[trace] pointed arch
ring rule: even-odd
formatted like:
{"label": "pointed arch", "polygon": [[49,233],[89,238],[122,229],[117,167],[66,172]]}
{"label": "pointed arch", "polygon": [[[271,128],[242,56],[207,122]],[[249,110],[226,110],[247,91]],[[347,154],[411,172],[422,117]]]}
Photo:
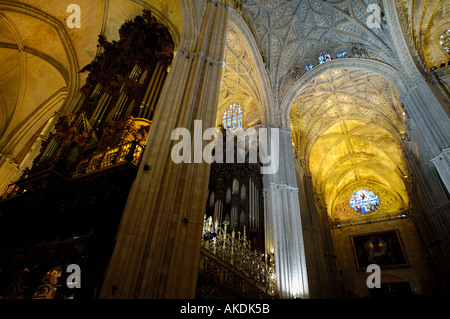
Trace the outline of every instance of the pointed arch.
{"label": "pointed arch", "polygon": [[[240,64],[232,68],[230,64],[228,67],[225,60],[224,73],[228,70],[229,74],[246,82],[248,102],[243,105],[245,101],[240,101],[240,104],[247,110],[254,109],[252,119],[255,123],[259,120],[264,124],[268,123],[268,119],[272,117],[269,113],[273,111],[273,96],[267,71],[264,64],[256,39],[244,20],[235,10],[230,9],[228,24],[228,28],[235,34],[240,43],[241,49]],[[219,99],[218,114],[230,103],[230,94],[227,95],[222,85],[221,91],[222,93]],[[222,83],[225,84],[226,79],[222,76]],[[230,89],[229,93],[237,93]]]}

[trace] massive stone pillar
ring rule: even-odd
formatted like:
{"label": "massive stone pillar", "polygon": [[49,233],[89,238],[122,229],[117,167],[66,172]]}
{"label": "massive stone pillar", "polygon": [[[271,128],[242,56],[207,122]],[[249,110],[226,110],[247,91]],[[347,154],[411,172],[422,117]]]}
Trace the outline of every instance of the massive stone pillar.
{"label": "massive stone pillar", "polygon": [[450,193],[450,161],[449,157],[450,141],[450,120],[444,107],[449,108],[441,104],[431,88],[429,83],[423,79],[404,96],[402,101],[409,114],[416,129],[415,132],[418,135],[412,137],[416,139],[420,149],[420,156],[423,160],[424,165],[429,167],[433,164],[448,192]]}
{"label": "massive stone pillar", "polygon": [[[265,234],[267,243],[266,250],[273,251],[275,256],[275,260],[278,292],[281,298],[309,298],[309,292],[301,218],[297,183],[296,179],[294,158],[290,130],[282,128],[276,128],[268,126],[269,140],[278,144],[278,154],[270,154],[273,160],[278,156],[278,170],[263,175],[265,211]],[[278,135],[279,141],[273,141]],[[274,129],[279,133],[274,135]]]}
{"label": "massive stone pillar", "polygon": [[299,198],[305,250],[309,285],[310,297],[315,299],[320,298],[341,298],[342,296],[339,281],[339,275],[336,263],[336,255],[334,249],[329,221],[326,206],[322,203],[317,203],[315,197],[311,173],[299,159],[295,159],[297,182],[299,189]]}
{"label": "massive stone pillar", "polygon": [[180,141],[172,140],[171,133],[177,128],[184,128],[194,133],[194,120],[202,120],[204,130],[215,125],[229,8],[224,0],[206,1],[203,18],[195,47],[186,47],[183,40],[178,50],[161,96],[138,173],[130,192],[117,235],[117,242],[108,267],[100,298],[191,298],[195,297],[203,220],[205,209],[209,176],[209,166],[205,161],[176,164],[171,157],[171,149]]}
{"label": "massive stone pillar", "polygon": [[450,207],[448,189],[450,173],[449,149],[450,139],[450,122],[446,112],[427,82],[423,80],[418,84],[402,99],[403,103],[411,118],[410,128],[411,132],[411,149],[405,149],[404,153],[407,158],[413,181],[414,188],[410,191],[412,200],[416,225],[424,240],[431,258],[432,264],[443,287],[450,295],[450,276],[448,272],[450,265]]}

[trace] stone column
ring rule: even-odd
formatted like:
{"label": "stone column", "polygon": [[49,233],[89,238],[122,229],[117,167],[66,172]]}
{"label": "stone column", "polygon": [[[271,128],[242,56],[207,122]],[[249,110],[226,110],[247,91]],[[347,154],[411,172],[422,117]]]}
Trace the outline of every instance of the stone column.
{"label": "stone column", "polygon": [[[450,219],[449,214],[450,208],[450,204],[444,190],[439,182],[439,178],[435,170],[427,169],[415,153],[410,150],[405,150],[404,153],[407,159],[413,183],[407,187],[411,199],[413,211],[412,217],[422,239],[427,248],[427,253],[432,268],[435,272],[436,277],[439,278],[439,283],[444,291],[450,296],[450,274],[448,270],[450,267]],[[445,197],[440,197],[435,191],[440,192]]]}
{"label": "stone column", "polygon": [[175,128],[186,128],[192,135],[195,120],[202,120],[203,129],[215,126],[229,7],[223,0],[207,1],[195,48],[179,47],[160,99],[145,150],[137,176],[132,186],[117,235],[116,245],[107,270],[100,298],[194,298],[195,296],[203,221],[206,204],[209,175],[209,165],[205,161],[175,164],[171,157],[171,149],[180,141],[172,141],[171,135]]}
{"label": "stone column", "polygon": [[274,249],[278,292],[281,298],[309,298],[309,291],[305,257],[298,191],[290,130],[282,128],[276,128],[268,126],[268,133],[270,142],[275,137],[272,133],[271,129],[278,129],[279,142],[275,141],[279,147],[279,162],[278,170],[272,174],[263,174],[263,180],[265,199],[265,214],[266,240],[274,247],[269,249]]}
{"label": "stone column", "polygon": [[312,298],[342,298],[339,281],[339,276],[336,263],[336,258],[326,206],[316,202],[311,174],[304,163],[302,164],[299,159],[295,159],[297,180],[299,190],[299,198],[304,241],[307,267],[310,296]]}
{"label": "stone column", "polygon": [[450,162],[449,158],[450,138],[450,120],[444,108],[441,104],[431,88],[429,83],[423,79],[403,97],[402,101],[411,118],[412,122],[416,129],[415,133],[420,150],[420,156],[423,160],[424,166],[430,166],[433,164],[444,184],[448,193],[450,193]]}
{"label": "stone column", "polygon": [[450,163],[448,150],[450,145],[450,123],[448,115],[432,90],[428,82],[422,80],[403,97],[402,101],[411,119],[410,124],[411,136],[410,149],[405,147],[404,154],[407,158],[412,177],[414,188],[409,192],[412,199],[415,223],[424,240],[431,258],[433,267],[444,288],[450,296],[450,276],[448,272],[450,265],[450,204],[448,199],[450,180]]}
{"label": "stone column", "polygon": [[435,167],[448,192],[450,193],[450,148],[446,148],[439,154],[433,158],[431,160]]}

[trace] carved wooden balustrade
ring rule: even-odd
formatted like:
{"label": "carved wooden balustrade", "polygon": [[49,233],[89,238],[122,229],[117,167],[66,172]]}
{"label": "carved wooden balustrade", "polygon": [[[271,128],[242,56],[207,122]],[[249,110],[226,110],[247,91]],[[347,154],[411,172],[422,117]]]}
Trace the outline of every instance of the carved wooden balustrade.
{"label": "carved wooden balustrade", "polygon": [[87,174],[104,169],[117,165],[125,163],[129,163],[133,165],[138,166],[143,153],[144,147],[140,145],[137,141],[132,141],[103,151],[99,153],[94,154],[87,158],[82,159],[79,163],[72,177],[77,177],[82,175]]}

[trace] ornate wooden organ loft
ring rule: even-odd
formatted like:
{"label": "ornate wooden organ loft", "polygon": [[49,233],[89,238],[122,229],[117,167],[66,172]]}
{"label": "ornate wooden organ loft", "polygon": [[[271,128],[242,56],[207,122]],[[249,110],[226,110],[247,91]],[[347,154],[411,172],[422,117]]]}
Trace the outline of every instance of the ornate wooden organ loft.
{"label": "ornate wooden organ loft", "polygon": [[[106,265],[111,255],[117,229],[131,185],[135,177],[152,122],[159,96],[173,58],[174,46],[171,36],[167,29],[154,18],[149,11],[144,11],[143,15],[125,22],[119,30],[120,40],[110,42],[100,35],[98,46],[102,47],[102,54],[79,72],[89,72],[85,85],[81,89],[81,98],[74,113],[57,115],[53,131],[41,145],[41,150],[30,168],[25,170],[20,179],[9,187],[0,199],[0,298],[68,298],[75,293],[77,298],[95,298],[100,291]],[[67,289],[65,284],[66,266],[73,263],[79,264],[83,274],[83,289]]]}
{"label": "ornate wooden organ loft", "polygon": [[23,180],[42,171],[53,170],[68,178],[77,177],[127,160],[137,166],[149,132],[158,99],[173,57],[174,45],[168,30],[154,19],[149,11],[144,11],[144,14],[124,23],[119,31],[120,40],[111,43],[103,36],[99,36],[99,47],[103,47],[103,53],[94,61],[83,68],[80,72],[89,71],[86,83],[81,89],[82,99],[74,113],[64,114],[57,119],[54,132],[42,143],[41,153],[35,158],[33,166],[25,171],[20,181],[11,186],[2,198],[6,198],[24,191]]}

